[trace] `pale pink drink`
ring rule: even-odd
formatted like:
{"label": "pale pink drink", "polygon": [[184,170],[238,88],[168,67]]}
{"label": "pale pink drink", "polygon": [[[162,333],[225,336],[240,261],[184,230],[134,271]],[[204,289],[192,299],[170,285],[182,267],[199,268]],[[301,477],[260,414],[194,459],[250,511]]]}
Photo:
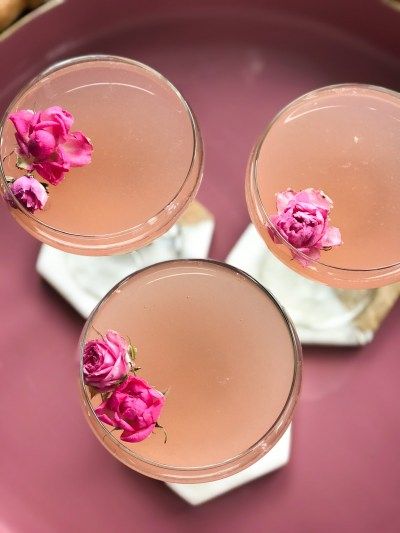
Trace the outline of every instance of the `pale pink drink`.
{"label": "pale pink drink", "polygon": [[44,210],[30,214],[20,206],[10,210],[18,222],[38,239],[70,252],[92,255],[114,254],[141,247],[166,231],[176,220],[194,196],[200,183],[202,166],[202,143],[195,119],[185,100],[171,83],[151,68],[128,59],[104,56],[90,56],[68,60],[58,64],[43,73],[26,87],[15,99],[8,110],[3,121],[1,153],[3,160],[3,191],[7,190],[4,175],[16,177],[24,173],[15,168],[15,155],[7,156],[16,145],[13,124],[6,118],[10,113],[22,109],[40,110],[57,104],[72,113],[75,119],[72,129],[83,131],[91,140],[94,148],[91,163],[85,167],[72,169],[61,184],[50,188],[50,198]]}
{"label": "pale pink drink", "polygon": [[97,307],[87,322],[81,338],[81,349],[87,340],[99,337],[98,333],[113,329],[131,340],[138,348],[137,363],[141,368],[139,375],[161,391],[168,390],[166,401],[159,421],[169,436],[165,445],[163,431],[157,430],[144,441],[134,444],[122,442],[118,437],[121,432],[99,421],[92,410],[102,401],[98,395],[91,400],[85,385],[81,382],[84,408],[89,424],[104,446],[121,461],[141,473],[167,481],[186,482],[202,482],[227,476],[244,468],[263,456],[278,440],[289,424],[300,387],[301,349],[295,332],[289,320],[271,295],[260,285],[241,271],[220,263],[201,260],[183,260],[158,264],[133,274],[114,288]]}
{"label": "pale pink drink", "polygon": [[[400,98],[398,93],[381,88],[364,85],[338,85],[317,90],[299,98],[286,107],[272,122],[255,148],[249,163],[246,187],[247,202],[252,220],[273,253],[286,264],[303,275],[333,286],[348,288],[369,288],[400,281],[400,242],[398,224],[400,197]],[[331,213],[331,223],[340,229],[343,243],[329,251],[323,251],[319,260],[313,262],[307,267],[302,267],[298,261],[293,260],[289,244],[274,244],[269,236],[270,216],[276,213],[275,194],[288,188],[298,191],[309,187],[322,190],[333,200],[334,207]]]}

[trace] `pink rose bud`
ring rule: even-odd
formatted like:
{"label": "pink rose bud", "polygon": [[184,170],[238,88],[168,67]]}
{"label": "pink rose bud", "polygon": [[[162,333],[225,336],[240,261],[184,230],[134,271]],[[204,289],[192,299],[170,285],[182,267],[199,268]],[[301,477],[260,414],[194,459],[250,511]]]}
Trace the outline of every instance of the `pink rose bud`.
{"label": "pink rose bud", "polygon": [[[25,175],[13,181],[10,186],[10,189],[13,195],[29,212],[33,213],[34,211],[43,209],[48,199],[48,194],[45,188],[41,183],[31,176],[27,176]],[[7,199],[14,208],[15,206],[11,194]]]}
{"label": "pink rose bud", "polygon": [[159,417],[163,406],[165,402],[165,398],[163,394],[149,385],[145,380],[131,374],[110,396],[110,397],[97,408],[95,412],[100,420],[114,427],[123,431],[120,437],[123,441],[134,443],[142,441],[150,435],[156,426]]}
{"label": "pink rose bud", "polygon": [[120,383],[121,380],[125,378],[130,368],[128,351],[129,345],[126,340],[115,331],[109,330],[103,339],[90,340],[85,344],[83,356],[83,375],[85,384],[95,388],[101,392],[105,392],[110,390]]}
{"label": "pink rose bud", "polygon": [[308,188],[299,192],[289,189],[276,195],[277,210],[279,214],[269,217],[274,227],[268,230],[273,242],[282,244],[281,236],[291,245],[308,258],[292,251],[293,258],[304,266],[308,266],[312,260],[318,260],[322,250],[328,250],[343,243],[339,229],[330,225],[329,218],[330,210],[334,207],[331,199],[321,191],[312,188]]}
{"label": "pink rose bud", "polygon": [[81,132],[69,132],[74,119],[70,113],[59,106],[53,106],[44,110],[37,112],[30,110],[22,110],[12,113],[9,117],[16,130],[15,136],[19,147],[18,151],[20,158],[19,166],[29,171],[35,170],[51,184],[56,185],[62,181],[70,168],[84,166],[90,163],[93,147],[89,139]]}

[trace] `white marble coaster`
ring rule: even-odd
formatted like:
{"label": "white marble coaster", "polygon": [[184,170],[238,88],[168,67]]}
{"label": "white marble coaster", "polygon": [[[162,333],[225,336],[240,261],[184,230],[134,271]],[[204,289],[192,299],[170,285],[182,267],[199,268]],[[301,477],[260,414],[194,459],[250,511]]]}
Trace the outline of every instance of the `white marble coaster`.
{"label": "white marble coaster", "polygon": [[135,271],[155,263],[168,260],[182,258],[207,258],[214,230],[214,222],[211,217],[192,224],[176,224],[166,234],[140,250],[122,255],[106,256],[84,256],[67,253],[43,244],[37,260],[36,268],[39,274],[63,296],[82,316],[86,318],[105,294],[117,283],[125,277]]}
{"label": "white marble coaster", "polygon": [[289,427],[278,442],[263,458],[244,470],[229,477],[219,480],[210,482],[195,484],[182,484],[168,483],[167,485],[175,492],[189,503],[193,505],[198,505],[206,502],[229,491],[282,467],[289,461],[291,444],[291,425]]}
{"label": "white marble coaster", "polygon": [[[279,261],[269,250],[251,223],[244,232],[227,257],[226,262],[243,270],[252,276],[269,290],[274,295],[293,321],[302,344],[317,344],[350,346],[366,344],[373,339],[373,331],[368,327],[360,327],[358,321],[351,318],[347,307],[340,297],[340,292],[321,283],[312,281],[298,274]],[[365,306],[364,302],[359,310],[362,311]]]}

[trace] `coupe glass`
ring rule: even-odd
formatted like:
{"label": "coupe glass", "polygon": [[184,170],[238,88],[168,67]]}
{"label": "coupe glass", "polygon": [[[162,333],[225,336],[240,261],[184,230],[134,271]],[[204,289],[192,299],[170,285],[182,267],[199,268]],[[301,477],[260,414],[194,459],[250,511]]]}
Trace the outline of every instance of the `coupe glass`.
{"label": "coupe glass", "polygon": [[[27,84],[11,103],[4,116],[1,126],[1,190],[12,215],[19,224],[40,241],[65,251],[86,255],[110,255],[135,250],[149,243],[169,229],[183,212],[195,195],[201,182],[203,154],[200,132],[191,109],[179,91],[163,76],[148,66],[126,58],[100,55],[73,58],[53,65]],[[84,167],[71,169],[60,184],[50,187],[49,199],[43,210],[28,212],[12,193],[7,178],[17,178],[25,172],[16,168],[16,143],[14,126],[8,118],[11,113],[24,109],[43,110],[52,106],[61,106],[74,116],[73,130],[81,131],[90,138],[93,145],[92,162]]]}
{"label": "coupe glass", "polygon": [[[208,260],[175,260],[150,266],[129,276],[110,291],[91,314],[82,332],[80,343],[81,374],[80,383],[83,408],[89,425],[104,447],[119,460],[138,472],[164,481],[182,483],[198,483],[219,479],[240,471],[264,456],[280,438],[290,423],[300,387],[301,375],[301,347],[291,321],[270,293],[244,272],[222,263]],[[137,375],[161,391],[168,391],[159,422],[168,434],[166,444],[162,429],[155,428],[152,434],[140,442],[131,443],[121,440],[121,431],[102,421],[96,415],[95,410],[104,399],[85,385],[82,367],[85,343],[106,333],[108,329],[113,329],[137,346],[136,364],[141,368]]]}
{"label": "coupe glass", "polygon": [[[302,275],[334,287],[353,289],[368,289],[389,284],[400,280],[400,240],[398,234],[398,208],[400,200],[400,98],[398,93],[383,88],[359,84],[344,84],[321,88],[298,98],[282,110],[267,128],[254,148],[249,161],[246,182],[246,198],[251,219],[269,248],[282,262]],[[271,236],[276,230],[270,218],[277,213],[276,194],[289,188],[299,191],[310,187],[322,191],[332,199],[331,223],[340,229],[343,243],[327,251],[322,251],[319,260],[310,260],[291,245],[285,237],[279,236],[280,242],[274,242]],[[310,263],[306,266],[292,257],[296,255]],[[359,297],[368,300],[369,296],[360,292]]]}

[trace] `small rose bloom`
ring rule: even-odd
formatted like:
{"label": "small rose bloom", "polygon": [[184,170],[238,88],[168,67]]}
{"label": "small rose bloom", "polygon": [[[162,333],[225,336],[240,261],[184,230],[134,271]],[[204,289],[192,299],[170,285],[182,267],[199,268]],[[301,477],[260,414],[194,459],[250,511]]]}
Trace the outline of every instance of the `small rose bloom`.
{"label": "small rose bloom", "polygon": [[101,404],[96,410],[96,414],[100,420],[116,428],[123,430],[120,439],[131,443],[140,442],[149,436],[155,427],[163,406],[165,402],[165,398],[163,394],[149,385],[145,380],[131,374],[111,395],[108,399]]}
{"label": "small rose bloom", "polygon": [[9,117],[16,130],[15,136],[19,147],[19,154],[22,159],[23,168],[29,171],[35,170],[45,179],[54,185],[58,184],[72,167],[84,166],[90,163],[93,147],[89,139],[81,132],[69,132],[73,122],[73,116],[67,111],[58,106],[53,106],[39,112],[35,112],[31,110],[22,110],[12,113]]}
{"label": "small rose bloom", "polygon": [[319,260],[321,250],[327,250],[342,243],[340,229],[330,225],[329,214],[333,206],[332,200],[321,191],[312,188],[308,188],[299,192],[289,189],[276,195],[277,210],[278,214],[270,217],[276,231],[269,229],[269,233],[274,242],[282,243],[280,236],[300,252],[308,257],[306,258],[292,251],[293,258],[300,262],[304,266],[308,266],[312,260]]}
{"label": "small rose bloom", "polygon": [[[30,212],[32,213],[39,209],[40,211],[44,207],[48,199],[48,194],[45,188],[41,183],[31,176],[25,176],[18,178],[10,184],[10,189],[15,198]],[[11,205],[15,204],[10,194],[8,198]]]}
{"label": "small rose bloom", "polygon": [[85,345],[83,356],[83,375],[85,384],[95,388],[101,392],[105,392],[110,390],[116,386],[127,374],[129,370],[129,359],[128,352],[129,346],[126,340],[115,331],[109,330],[103,339],[96,339],[88,341]]}

